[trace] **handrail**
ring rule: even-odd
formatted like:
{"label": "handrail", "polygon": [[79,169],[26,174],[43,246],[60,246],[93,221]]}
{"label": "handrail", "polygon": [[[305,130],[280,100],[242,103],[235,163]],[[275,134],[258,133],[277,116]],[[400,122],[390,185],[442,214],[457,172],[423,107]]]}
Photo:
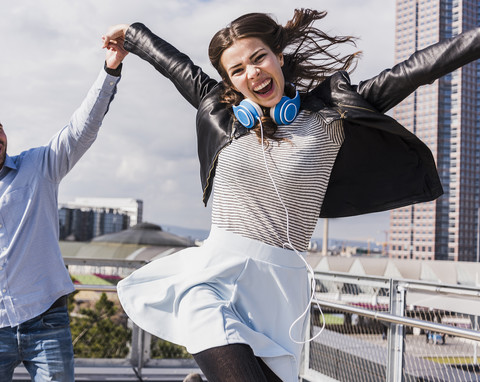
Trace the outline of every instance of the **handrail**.
{"label": "handrail", "polygon": [[86,291],[105,292],[117,292],[117,289],[115,285],[101,285],[75,284],[75,289],[79,291]]}
{"label": "handrail", "polygon": [[315,271],[314,273],[317,279],[319,275],[322,275],[321,281],[328,280],[338,282],[342,282],[360,284],[377,287],[383,287],[388,288],[390,283],[390,279],[385,277],[366,275],[354,275],[349,273],[341,272],[337,272]]}
{"label": "handrail", "polygon": [[[448,325],[440,324],[406,317],[402,317],[379,311],[373,311],[363,308],[316,299],[312,302],[317,303],[323,306],[351,313],[355,313],[366,317],[397,324],[402,324],[420,328],[437,332],[442,332],[459,337],[476,341],[480,341],[480,332],[463,328],[459,328]],[[117,292],[116,286],[112,285],[75,285],[76,290],[104,292]]]}
{"label": "handrail", "polygon": [[[400,285],[409,290],[416,290],[429,291],[444,294],[468,294],[469,296],[480,297],[480,288],[476,286],[440,283],[436,282],[420,280],[403,279],[398,280]],[[359,275],[343,272],[314,271],[315,275],[322,280],[330,280],[338,282],[345,282],[360,285],[359,281],[368,281],[370,286],[377,286],[389,283],[390,278],[379,276]]]}
{"label": "handrail", "polygon": [[455,294],[464,296],[467,295],[470,297],[480,297],[480,290],[479,288],[464,286],[461,287],[457,286],[432,284],[428,283],[423,283],[401,282],[402,287],[409,291],[416,291],[431,292],[437,294],[450,295]]}
{"label": "handrail", "polygon": [[373,311],[363,308],[353,307],[348,305],[330,302],[328,301],[315,299],[313,302],[333,309],[340,310],[345,312],[354,313],[371,318],[392,323],[412,326],[436,332],[440,332],[476,341],[480,341],[480,332],[472,330],[434,323],[411,318],[397,316],[389,313],[377,311]]}
{"label": "handrail", "polygon": [[71,265],[90,266],[111,266],[127,268],[139,268],[148,263],[146,260],[124,259],[115,259],[93,258],[83,258],[67,257],[63,257],[64,262],[67,266]]}

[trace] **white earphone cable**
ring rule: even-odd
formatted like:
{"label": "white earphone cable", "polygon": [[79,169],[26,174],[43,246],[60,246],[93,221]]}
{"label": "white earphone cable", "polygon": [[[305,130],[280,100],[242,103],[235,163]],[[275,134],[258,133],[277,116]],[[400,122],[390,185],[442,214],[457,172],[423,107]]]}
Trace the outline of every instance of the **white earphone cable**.
{"label": "white earphone cable", "polygon": [[293,250],[296,254],[304,263],[311,276],[311,292],[310,299],[303,313],[298,318],[294,320],[289,329],[289,336],[292,341],[298,344],[302,344],[313,341],[315,339],[322,333],[325,327],[325,318],[322,310],[318,302],[315,302],[317,307],[318,308],[322,318],[322,326],[319,332],[314,336],[304,341],[299,341],[293,338],[292,333],[293,327],[304,317],[308,314],[311,305],[315,298],[316,282],[314,272],[312,268],[305,259],[295,248],[290,241],[289,226],[289,217],[288,210],[281,197],[272,175],[271,174],[267,162],[265,150],[263,131],[263,125],[261,119],[257,117],[260,124],[260,128],[262,147],[262,152],[265,165],[267,172],[272,183],[277,196],[284,209],[286,217],[286,227],[287,243],[282,244],[284,248],[288,247]]}

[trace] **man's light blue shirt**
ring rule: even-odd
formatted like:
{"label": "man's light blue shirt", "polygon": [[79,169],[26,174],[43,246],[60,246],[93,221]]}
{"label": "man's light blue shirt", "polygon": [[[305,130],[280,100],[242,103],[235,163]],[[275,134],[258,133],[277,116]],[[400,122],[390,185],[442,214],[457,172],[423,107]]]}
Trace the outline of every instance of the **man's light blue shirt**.
{"label": "man's light blue shirt", "polygon": [[7,156],[3,167],[0,172],[0,327],[16,326],[46,311],[56,299],[74,291],[74,287],[63,261],[59,246],[58,189],[60,181],[73,167],[95,140],[103,119],[114,96],[119,77],[111,76],[102,70],[79,108],[74,113],[68,125],[56,134],[47,145],[27,150],[16,156]]}

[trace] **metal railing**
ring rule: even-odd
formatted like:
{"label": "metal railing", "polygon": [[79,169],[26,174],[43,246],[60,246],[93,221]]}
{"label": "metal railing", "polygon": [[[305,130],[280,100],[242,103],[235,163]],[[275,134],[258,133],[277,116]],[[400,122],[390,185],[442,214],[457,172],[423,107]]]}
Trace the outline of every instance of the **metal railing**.
{"label": "metal railing", "polygon": [[[309,336],[313,337],[325,323],[325,328],[319,336],[305,345],[300,379],[306,382],[327,381],[356,382],[369,381],[407,382],[460,381],[480,381],[478,350],[480,349],[480,336],[477,316],[480,312],[480,288],[469,287],[328,272],[314,272],[317,282],[316,297],[310,317]],[[117,359],[78,357],[76,361],[78,380],[103,380],[109,376],[118,376],[119,380],[181,381],[190,372],[199,371],[193,359],[173,359],[167,356],[162,359],[152,353],[152,345],[158,340],[126,320],[125,314],[121,310],[131,334],[125,344],[128,354],[125,358]],[[65,259],[73,276],[83,268],[87,274],[125,275],[145,263],[119,260],[99,261]],[[77,291],[83,292],[79,305],[94,306],[89,297],[97,301],[100,294],[105,293],[121,308],[116,299],[116,285],[76,285]],[[22,370],[18,371],[16,380],[22,380]],[[318,311],[317,302],[323,312]],[[89,293],[97,295],[88,297]]]}
{"label": "metal railing", "polygon": [[391,382],[408,381],[480,381],[478,350],[480,343],[477,314],[480,314],[480,288],[382,278],[327,272],[316,272],[317,288],[316,294],[317,302],[323,311],[323,317],[314,304],[310,322],[310,335],[317,333],[325,321],[325,329],[319,337],[306,345],[302,377],[304,381],[387,381]]}

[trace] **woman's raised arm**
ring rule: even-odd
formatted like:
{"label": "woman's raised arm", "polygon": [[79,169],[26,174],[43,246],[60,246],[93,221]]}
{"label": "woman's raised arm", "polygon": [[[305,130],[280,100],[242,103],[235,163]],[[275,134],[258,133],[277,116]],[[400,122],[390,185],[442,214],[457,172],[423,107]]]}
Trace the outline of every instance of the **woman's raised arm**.
{"label": "woman's raised arm", "polygon": [[110,27],[104,38],[104,44],[114,44],[124,40],[124,46],[126,50],[138,56],[153,65],[157,71],[172,81],[175,86],[188,102],[198,109],[201,99],[219,82],[207,76],[200,67],[196,66],[188,56],[182,53],[173,46],[155,34],[143,24],[139,23],[135,23],[130,25],[124,24],[120,24]]}
{"label": "woman's raised arm", "polygon": [[475,60],[480,58],[480,28],[475,28],[450,39],[435,44],[414,53],[406,60],[370,79],[360,83],[356,91],[380,112],[385,112],[397,105],[420,86],[432,83],[439,78]]}

